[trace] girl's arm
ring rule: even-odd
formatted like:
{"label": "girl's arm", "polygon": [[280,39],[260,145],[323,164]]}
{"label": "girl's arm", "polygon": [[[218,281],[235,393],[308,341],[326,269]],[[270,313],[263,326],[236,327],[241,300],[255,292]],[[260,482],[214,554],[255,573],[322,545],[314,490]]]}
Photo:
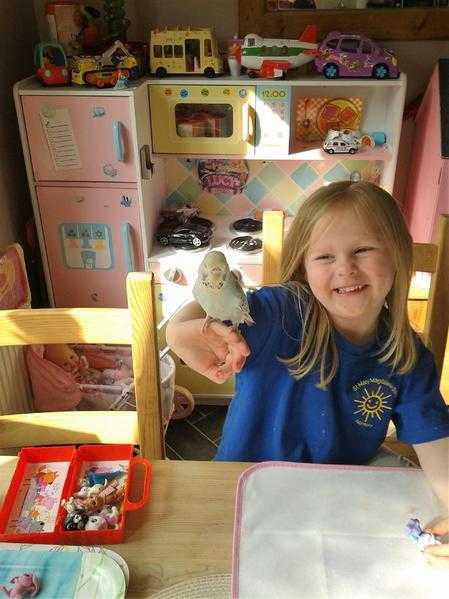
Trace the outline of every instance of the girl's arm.
{"label": "girl's arm", "polygon": [[[449,437],[435,441],[413,445],[419,459],[421,466],[433,489],[449,513]],[[449,543],[445,543],[440,545],[430,546],[426,548],[425,552],[430,562],[449,568]],[[449,533],[449,519],[444,519],[432,527],[426,530],[438,535],[445,535]]]}
{"label": "girl's arm", "polygon": [[442,502],[449,513],[449,438],[444,438],[435,441],[424,443],[414,444],[413,447],[416,452],[423,470],[435,493]]}
{"label": "girl's arm", "polygon": [[166,340],[171,349],[190,367],[216,383],[223,383],[233,374],[241,370],[250,351],[241,334],[236,330],[218,321],[214,321],[203,330],[205,313],[197,302],[191,302],[178,311],[168,323],[166,331]]}

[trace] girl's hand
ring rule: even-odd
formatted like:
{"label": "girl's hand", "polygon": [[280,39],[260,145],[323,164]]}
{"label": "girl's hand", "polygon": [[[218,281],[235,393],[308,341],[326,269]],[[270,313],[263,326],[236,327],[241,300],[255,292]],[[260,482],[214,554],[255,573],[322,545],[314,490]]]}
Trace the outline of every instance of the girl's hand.
{"label": "girl's hand", "polygon": [[[424,551],[425,554],[431,564],[444,567],[449,569],[449,543],[445,543],[440,545],[434,545],[426,547]],[[439,536],[443,536],[449,534],[449,517],[440,521],[434,526],[426,528],[424,532],[429,532]]]}
{"label": "girl's hand", "polygon": [[203,333],[204,318],[175,323],[172,327],[167,340],[173,350],[188,366],[216,383],[222,384],[233,374],[241,370],[250,351],[248,346],[240,333],[231,327],[227,326],[220,322],[214,321],[207,326]]}

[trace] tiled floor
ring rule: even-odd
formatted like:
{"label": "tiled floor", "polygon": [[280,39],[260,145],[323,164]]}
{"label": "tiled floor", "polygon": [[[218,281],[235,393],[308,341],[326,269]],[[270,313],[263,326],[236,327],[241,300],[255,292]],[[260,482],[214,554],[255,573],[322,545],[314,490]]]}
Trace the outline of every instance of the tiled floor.
{"label": "tiled floor", "polygon": [[198,405],[187,419],[181,420],[171,420],[168,427],[165,438],[166,444],[166,454],[169,459],[194,460],[212,460],[215,455],[220,438],[223,424],[225,419],[227,408],[226,406],[214,406]]}

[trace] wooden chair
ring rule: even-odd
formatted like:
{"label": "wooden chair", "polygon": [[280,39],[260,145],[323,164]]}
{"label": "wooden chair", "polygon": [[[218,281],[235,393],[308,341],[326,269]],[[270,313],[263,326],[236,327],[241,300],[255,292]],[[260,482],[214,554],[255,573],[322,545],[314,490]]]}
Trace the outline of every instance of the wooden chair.
{"label": "wooden chair", "polygon": [[157,347],[152,281],[152,276],[147,273],[129,273],[127,280],[128,309],[92,308],[15,310],[0,310],[0,346],[20,346],[32,344],[71,343],[131,344],[135,387],[136,411],[90,411],[48,412],[6,415],[0,416],[0,448],[7,448],[28,446],[91,443],[122,443],[139,444],[142,457],[158,459],[165,457],[161,409],[161,400],[159,380],[159,354]]}
{"label": "wooden chair", "polygon": [[[425,344],[433,353],[443,389],[448,392],[444,399],[449,403],[449,350],[446,353],[449,322],[449,215],[440,215],[438,220],[434,243],[413,243],[413,258],[414,272],[430,273],[430,288],[422,290],[412,284],[410,289],[409,310],[410,316]],[[279,211],[265,211],[263,217],[263,284],[277,283],[280,275],[284,226],[283,225],[283,213]],[[448,358],[445,363],[445,352]]]}

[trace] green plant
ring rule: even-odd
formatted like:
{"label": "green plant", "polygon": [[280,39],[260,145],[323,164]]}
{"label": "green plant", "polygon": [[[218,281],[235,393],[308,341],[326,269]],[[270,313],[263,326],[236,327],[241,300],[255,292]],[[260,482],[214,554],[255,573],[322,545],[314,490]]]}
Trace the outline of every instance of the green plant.
{"label": "green plant", "polygon": [[125,0],[104,0],[103,5],[104,13],[104,17],[107,29],[108,36],[115,38],[126,38],[126,31],[130,23],[129,19],[126,18],[126,13],[124,5],[125,4]]}

